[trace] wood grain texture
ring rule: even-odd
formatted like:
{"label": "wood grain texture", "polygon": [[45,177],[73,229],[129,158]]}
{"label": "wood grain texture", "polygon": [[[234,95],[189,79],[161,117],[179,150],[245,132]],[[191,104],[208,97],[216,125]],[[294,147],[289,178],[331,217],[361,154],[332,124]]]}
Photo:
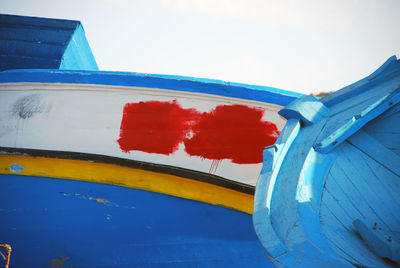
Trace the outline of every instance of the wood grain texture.
{"label": "wood grain texture", "polygon": [[[273,230],[287,251],[284,255],[275,257],[272,262],[287,266],[314,267],[393,267],[396,263],[397,246],[385,247],[390,243],[397,245],[400,238],[400,176],[398,151],[399,138],[397,134],[400,123],[398,118],[400,95],[400,61],[392,57],[383,66],[370,76],[320,101],[330,110],[314,121],[309,120],[305,117],[313,106],[306,98],[296,99],[296,105],[287,107],[286,117],[302,120],[300,131],[286,153],[281,165],[273,167],[269,174],[276,174],[270,204],[269,217]],[[375,226],[382,235],[377,236],[368,231]],[[375,251],[371,243],[377,240]],[[262,192],[257,188],[264,185],[257,185],[256,192]],[[317,118],[311,114],[308,119]],[[255,200],[256,204],[259,198],[256,194]],[[372,222],[371,226],[362,224]],[[285,145],[279,144],[278,149]],[[386,260],[381,257],[390,258]]]}
{"label": "wood grain texture", "polygon": [[398,240],[400,235],[396,230],[400,224],[400,220],[399,216],[400,206],[398,191],[400,184],[398,177],[374,160],[348,143],[343,143],[340,149],[340,155],[336,160],[330,171],[326,182],[321,204],[320,217],[321,227],[331,246],[337,248],[339,254],[350,261],[355,261],[371,267],[380,267],[388,265],[366,247],[363,240],[358,235],[353,225],[353,221],[357,219],[367,219],[373,222],[377,222],[379,227],[389,234],[393,239]]}
{"label": "wood grain texture", "polygon": [[379,120],[375,120],[371,122],[365,126],[364,131],[377,140],[389,150],[400,156],[400,104],[398,104],[387,111],[379,117]]}

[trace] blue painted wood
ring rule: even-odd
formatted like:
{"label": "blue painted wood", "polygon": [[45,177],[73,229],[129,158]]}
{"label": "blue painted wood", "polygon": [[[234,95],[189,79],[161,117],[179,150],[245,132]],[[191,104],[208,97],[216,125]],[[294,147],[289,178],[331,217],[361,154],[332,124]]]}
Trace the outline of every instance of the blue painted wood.
{"label": "blue painted wood", "polygon": [[92,54],[92,52],[87,40],[82,26],[78,25],[71,39],[68,44],[62,57],[61,63],[59,69],[68,70],[98,70],[97,64]]}
{"label": "blue painted wood", "polygon": [[380,267],[385,266],[384,261],[375,258],[373,254],[366,248],[355,233],[354,231],[350,231],[344,228],[341,228],[343,225],[333,213],[329,209],[333,209],[335,202],[334,198],[328,205],[322,202],[321,211],[321,221],[329,222],[329,224],[322,225],[322,228],[326,237],[332,248],[336,249],[336,251],[343,256],[343,258],[353,265],[361,267],[363,266],[370,267]]}
{"label": "blue painted wood", "polygon": [[[284,176],[286,180],[281,180],[283,174],[279,173],[272,192],[271,207],[269,212],[270,222],[272,227],[267,227],[274,231],[278,238],[288,250],[286,253],[276,256],[272,259],[274,263],[278,265],[281,263],[290,267],[298,265],[303,265],[306,267],[318,267],[323,266],[330,267],[347,265],[337,259],[331,258],[330,254],[323,251],[320,247],[316,247],[312,240],[308,239],[304,233],[304,227],[299,221],[297,214],[298,213],[297,202],[295,198],[297,186],[296,183],[290,191],[288,187],[292,187],[290,179],[296,179],[296,176]],[[308,151],[302,152],[305,147],[297,147],[292,145],[298,143],[308,143],[310,147],[314,141],[304,137],[300,140],[296,137],[282,162],[281,167],[291,167],[283,170],[295,174],[297,168],[301,168],[295,166],[296,160],[306,156]],[[282,169],[274,169],[274,171],[282,172]],[[320,128],[324,125],[317,122]],[[294,210],[296,214],[292,215]],[[266,246],[266,250],[270,252]],[[263,180],[261,175],[260,180]],[[263,224],[260,221],[260,226]],[[259,184],[256,188],[258,190]],[[257,196],[254,198],[257,200]],[[280,198],[276,198],[278,195]]]}
{"label": "blue painted wood", "polygon": [[0,55],[0,69],[2,70],[10,68],[11,69],[17,69],[21,67],[22,65],[25,68],[57,68],[60,66],[61,61],[57,59],[40,58],[36,57],[12,55]]}
{"label": "blue painted wood", "polygon": [[400,63],[394,54],[381,66],[369,76],[358,81],[337,91],[330,94],[321,100],[329,107],[334,106],[354,97],[381,83],[386,80],[388,80],[388,77],[393,76],[399,73]]}
{"label": "blue painted wood", "polygon": [[[217,206],[155,193],[102,184],[46,178],[10,175],[0,175],[0,235],[2,243],[12,244],[11,267],[50,267],[62,259],[65,267],[157,267],[161,266],[178,267],[274,267],[268,259],[252,228],[251,215]],[[109,202],[96,202],[97,197]]]}
{"label": "blue painted wood", "polygon": [[312,123],[317,121],[321,119],[323,115],[327,113],[329,110],[319,99],[310,95],[306,95],[299,98],[292,102],[280,111],[279,112],[280,115],[287,119],[296,119],[307,125],[311,125]]}
{"label": "blue painted wood", "polygon": [[[340,243],[342,248],[342,252],[356,251],[351,254],[352,258],[356,258],[358,262],[364,264],[369,263],[369,267],[379,267],[385,265],[371,253],[354,233],[353,221],[358,218],[371,217],[378,221],[381,226],[383,226],[382,222],[375,212],[379,212],[376,208],[375,204],[379,204],[382,200],[370,200],[371,202],[364,202],[367,196],[371,197],[365,190],[361,193],[359,192],[355,178],[352,174],[345,174],[340,165],[346,165],[348,158],[343,161],[337,161],[331,169],[330,173],[325,186],[325,190],[322,201],[321,212],[321,223],[323,231],[330,243]],[[366,184],[371,184],[372,188],[376,187],[370,176],[368,182],[360,182]],[[338,236],[347,235],[342,239]],[[353,155],[349,156],[353,160]],[[361,175],[365,178],[365,173]],[[387,228],[387,224],[383,225]]]}
{"label": "blue painted wood", "polygon": [[[315,149],[320,152],[328,153],[339,145],[345,140],[360,129],[366,124],[377,117],[384,112],[392,107],[396,104],[400,102],[400,86],[393,91],[389,94],[379,99],[364,109],[353,115],[347,122],[343,124],[339,124],[340,127],[337,128],[331,133],[327,131],[322,132],[316,145],[315,144]],[[330,122],[337,123],[336,121],[331,119]]]}
{"label": "blue painted wood", "polygon": [[389,259],[395,262],[400,262],[400,245],[389,236],[380,231],[378,226],[374,223],[367,223],[360,219],[356,219],[353,223],[356,228],[358,232],[370,249],[376,253],[380,257]]}
{"label": "blue painted wood", "polygon": [[371,122],[364,127],[364,131],[372,137],[378,141],[389,150],[390,150],[397,155],[400,156],[400,124],[398,123],[400,120],[400,104],[398,104],[383,114],[375,120]]}
{"label": "blue painted wood", "polygon": [[[326,112],[321,116],[310,113],[316,103],[313,99],[307,105],[307,98],[298,99],[283,110],[283,114],[290,118],[302,119],[302,124],[295,139],[291,143],[281,164],[272,166],[272,170],[259,178],[266,181],[273,178],[275,182],[272,189],[267,190],[273,193],[270,201],[269,222],[264,228],[273,229],[276,236],[287,251],[284,255],[276,257],[273,262],[284,266],[321,267],[331,266],[392,267],[395,260],[387,261],[368,247],[353,223],[357,219],[364,221],[375,221],[395,241],[399,241],[400,212],[400,178],[399,173],[400,159],[390,147],[399,142],[397,129],[400,124],[399,110],[400,90],[400,61],[392,57],[382,68],[370,76],[320,101],[326,106]],[[258,187],[271,187],[271,185],[257,184],[256,192],[264,192]],[[264,222],[260,222],[257,233],[262,232]],[[255,204],[263,198],[256,195]],[[286,144],[278,144],[277,149],[282,148]],[[269,245],[264,244],[265,249],[270,252]],[[390,140],[390,145],[386,144],[386,140]]]}
{"label": "blue painted wood", "polygon": [[15,24],[8,24],[4,22],[2,24],[0,21],[0,40],[14,40],[30,42],[39,42],[49,44],[55,44],[66,45],[71,37],[71,29],[67,29],[57,28],[57,34],[54,34],[54,29],[42,26],[38,26]]}
{"label": "blue painted wood", "polygon": [[[349,137],[348,141],[353,145],[370,157],[398,176],[400,176],[400,156],[399,156],[388,149],[380,143],[375,139],[370,136],[363,131],[358,131],[354,136]],[[390,136],[394,136],[393,134]]]}
{"label": "blue painted wood", "polygon": [[[387,196],[387,192],[381,189],[381,185],[378,181],[377,175],[373,171],[363,160],[360,153],[356,150],[349,146],[343,146],[344,153],[342,158],[338,158],[338,163],[346,175],[350,184],[354,186],[354,192],[348,192],[349,196],[358,194],[359,203],[357,207],[361,210],[365,204],[366,209],[364,213],[365,216],[371,217],[381,222],[390,230],[392,226],[396,226],[400,224],[400,215],[391,209],[392,205]],[[382,194],[386,194],[383,197]]]}
{"label": "blue painted wood", "polygon": [[295,119],[291,119],[284,128],[275,145],[266,148],[263,153],[264,162],[263,163],[263,167],[256,187],[255,198],[256,201],[254,206],[253,221],[254,227],[259,238],[264,247],[267,249],[270,259],[275,259],[282,255],[287,254],[288,250],[275,232],[270,216],[271,206],[271,199],[274,187],[276,181],[277,173],[273,173],[274,168],[281,166],[288,149],[298,134],[300,127],[300,122]]}
{"label": "blue painted wood", "polygon": [[79,22],[78,21],[57,19],[43,18],[36,17],[22,16],[14,15],[0,14],[0,23],[3,24],[12,24],[33,26],[37,26],[51,28],[72,30],[76,28],[76,26]]}
{"label": "blue painted wood", "polygon": [[81,71],[53,70],[15,70],[11,71],[0,72],[0,83],[24,82],[61,83],[111,85],[130,86],[167,89],[190,92],[202,93],[244,99],[252,100],[280,105],[286,105],[294,100],[302,94],[277,89],[273,88],[227,82],[216,80],[176,76],[155,75],[136,73]]}
{"label": "blue painted wood", "polygon": [[49,43],[41,43],[37,42],[27,43],[26,41],[12,40],[7,40],[0,43],[0,53],[4,55],[10,55],[26,57],[30,57],[32,56],[47,59],[45,58],[53,59],[57,59],[61,58],[64,51],[64,46],[59,44]]}
{"label": "blue painted wood", "polygon": [[320,228],[319,211],[321,204],[321,199],[325,183],[325,178],[327,177],[330,167],[337,156],[336,154],[331,154],[327,155],[321,154],[311,149],[307,156],[300,174],[298,183],[296,196],[299,218],[298,222],[302,227],[304,233],[310,242],[317,245],[321,255],[317,258],[328,262],[334,260],[338,263],[344,265],[344,264],[340,256],[333,251],[327,242]]}
{"label": "blue painted wood", "polygon": [[99,70],[87,41],[81,24],[77,21],[72,21],[40,18],[8,15],[0,15],[0,56],[2,60],[0,64],[0,71],[14,69],[58,69],[91,70]]}

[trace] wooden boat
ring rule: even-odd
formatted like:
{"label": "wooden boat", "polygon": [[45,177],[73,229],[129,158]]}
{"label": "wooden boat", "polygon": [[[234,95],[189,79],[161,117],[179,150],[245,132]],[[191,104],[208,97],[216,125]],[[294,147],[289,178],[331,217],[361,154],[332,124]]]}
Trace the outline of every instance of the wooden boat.
{"label": "wooden boat", "polygon": [[301,97],[278,112],[288,120],[275,145],[266,148],[264,152],[264,165],[256,187],[255,204],[253,219],[256,232],[273,263],[279,267],[392,267],[400,265],[400,103],[400,61],[393,56],[371,75],[355,83],[321,99],[310,96]]}
{"label": "wooden boat", "polygon": [[4,15],[0,17],[4,60],[0,65],[0,119],[0,244],[9,244],[12,248],[10,267],[61,266],[119,267],[176,266],[264,267],[271,265],[252,227],[251,217],[255,184],[262,166],[262,149],[274,143],[285,122],[276,112],[301,95],[272,88],[186,77],[99,71],[79,22]]}

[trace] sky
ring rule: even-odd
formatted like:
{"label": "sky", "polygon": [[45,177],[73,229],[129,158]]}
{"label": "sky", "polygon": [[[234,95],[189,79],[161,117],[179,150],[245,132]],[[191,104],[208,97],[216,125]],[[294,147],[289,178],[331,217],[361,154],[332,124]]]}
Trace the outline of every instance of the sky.
{"label": "sky", "polygon": [[352,83],[370,74],[381,65],[392,55],[400,56],[400,0],[282,0],[276,1],[262,0],[56,0],[0,0],[0,13],[77,20],[81,21],[100,70],[180,75],[267,86],[304,93],[334,91]]}

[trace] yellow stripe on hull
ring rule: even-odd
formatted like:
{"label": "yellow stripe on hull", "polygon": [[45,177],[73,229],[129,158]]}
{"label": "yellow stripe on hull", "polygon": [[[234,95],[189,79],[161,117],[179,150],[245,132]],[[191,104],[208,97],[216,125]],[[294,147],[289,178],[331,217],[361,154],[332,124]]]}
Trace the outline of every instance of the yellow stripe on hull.
{"label": "yellow stripe on hull", "polygon": [[[253,204],[254,196],[223,187],[204,182],[172,175],[110,164],[90,162],[88,161],[53,158],[25,156],[5,155],[0,155],[0,173],[7,174],[25,175],[57,178],[108,184],[160,193],[203,202],[226,207],[244,212],[249,214],[253,214]],[[15,164],[22,167],[19,173],[14,172],[9,167]]]}

